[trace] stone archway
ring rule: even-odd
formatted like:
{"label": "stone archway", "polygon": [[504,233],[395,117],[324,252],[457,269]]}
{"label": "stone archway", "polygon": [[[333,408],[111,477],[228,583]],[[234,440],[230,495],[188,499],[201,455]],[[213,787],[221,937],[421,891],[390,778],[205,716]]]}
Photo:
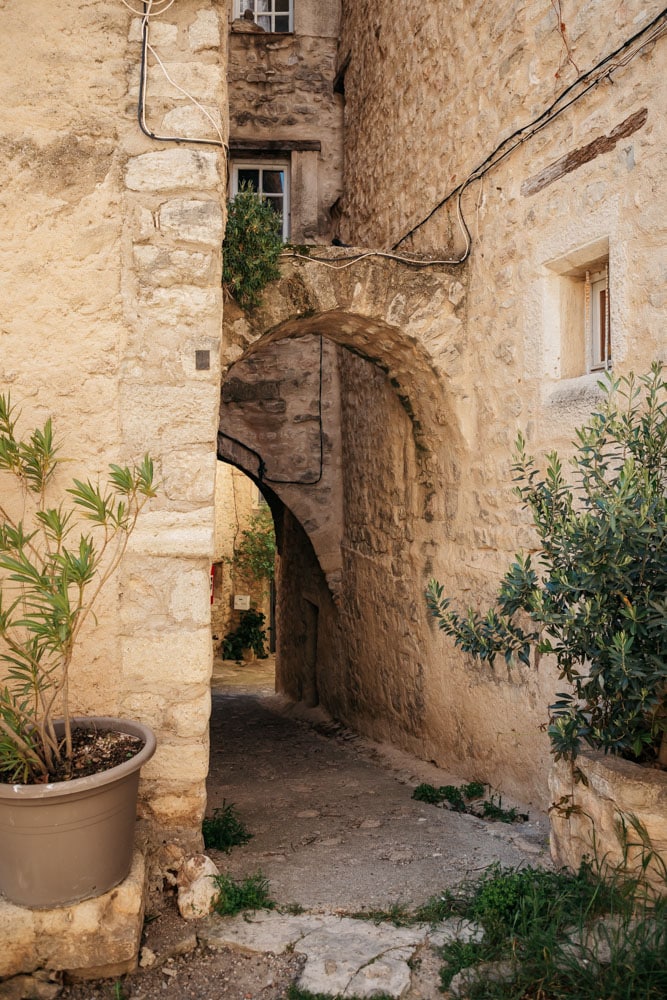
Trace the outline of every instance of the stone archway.
{"label": "stone archway", "polygon": [[[456,358],[454,344],[462,286],[450,275],[419,275],[398,293],[396,268],[365,266],[365,283],[351,282],[349,274],[320,276],[318,282],[301,262],[289,264],[284,277],[270,291],[261,310],[249,317],[230,306],[224,330],[229,364],[223,379],[218,454],[273,492],[279,552],[277,687],[292,698],[312,705],[320,702],[331,714],[373,737],[418,746],[425,712],[423,651],[427,630],[421,594],[432,550],[432,520],[443,520],[449,481],[455,479],[458,431],[446,404],[446,364]],[[381,315],[371,315],[371,299],[384,304]],[[433,317],[433,299],[444,303],[439,319]],[[449,450],[440,448],[443,433],[452,441]],[[443,330],[450,332],[450,347],[443,350]],[[428,348],[438,340],[437,356]]]}

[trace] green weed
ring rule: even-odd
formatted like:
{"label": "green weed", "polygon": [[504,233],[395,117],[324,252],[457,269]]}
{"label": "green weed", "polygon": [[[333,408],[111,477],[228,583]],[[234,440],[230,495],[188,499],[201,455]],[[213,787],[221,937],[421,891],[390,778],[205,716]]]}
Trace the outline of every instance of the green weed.
{"label": "green weed", "polygon": [[232,847],[247,843],[253,836],[247,829],[238,816],[235,807],[231,802],[228,806],[223,799],[223,806],[215,809],[212,817],[204,818],[202,826],[202,831],[206,848],[214,848],[229,854]]}
{"label": "green weed", "polygon": [[496,796],[492,794],[488,800],[477,803],[484,795],[486,787],[482,782],[474,781],[460,786],[445,785],[438,788],[427,783],[422,783],[415,788],[412,795],[413,799],[431,804],[438,805],[446,802],[453,811],[474,815],[480,818],[509,823],[528,820],[528,815],[520,812],[514,807],[508,809],[502,808],[502,800],[499,795],[496,803]]}
{"label": "green weed", "polygon": [[[452,911],[483,926],[484,938],[479,944],[449,943],[440,950],[446,964],[441,973],[443,990],[457,973],[466,968],[478,967],[478,978],[466,987],[469,1000],[657,1000],[667,995],[667,900],[650,899],[640,882],[618,877],[603,878],[590,865],[584,864],[577,873],[529,868],[506,870],[495,864],[478,881],[463,884],[456,897],[449,893]],[[508,975],[495,978],[485,963],[503,963]]]}
{"label": "green weed", "polygon": [[454,915],[456,908],[456,897],[449,891],[445,891],[441,895],[432,897],[424,904],[418,907],[414,912],[415,922],[433,924],[438,923]]}
{"label": "green weed", "polygon": [[[340,994],[335,995],[318,993],[314,994],[308,991],[302,990],[293,983],[289,989],[287,995],[287,1000],[361,1000],[363,998],[346,995],[344,999]],[[392,997],[388,994],[375,994],[372,1000],[392,1000]]]}
{"label": "green weed", "polygon": [[279,907],[278,909],[280,913],[291,915],[299,915],[305,913],[305,908],[301,904],[297,903],[291,903]]}
{"label": "green weed", "polygon": [[403,927],[408,926],[417,922],[414,914],[403,903],[397,902],[384,909],[374,909],[358,911],[351,914],[352,919],[365,920],[370,921],[376,924],[385,923],[390,923],[397,927]]}
{"label": "green weed", "polygon": [[269,897],[269,883],[260,871],[238,882],[225,874],[215,876],[214,881],[219,892],[214,905],[215,911],[222,916],[230,916],[246,910],[271,909],[275,908],[275,902]]}

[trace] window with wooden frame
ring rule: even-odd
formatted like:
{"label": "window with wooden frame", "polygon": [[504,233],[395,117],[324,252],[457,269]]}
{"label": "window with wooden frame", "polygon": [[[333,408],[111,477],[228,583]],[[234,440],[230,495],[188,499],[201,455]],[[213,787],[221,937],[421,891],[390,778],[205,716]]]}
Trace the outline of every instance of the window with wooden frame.
{"label": "window with wooden frame", "polygon": [[234,18],[242,18],[247,10],[253,14],[255,23],[265,31],[269,33],[289,33],[293,31],[293,0],[234,0]]}

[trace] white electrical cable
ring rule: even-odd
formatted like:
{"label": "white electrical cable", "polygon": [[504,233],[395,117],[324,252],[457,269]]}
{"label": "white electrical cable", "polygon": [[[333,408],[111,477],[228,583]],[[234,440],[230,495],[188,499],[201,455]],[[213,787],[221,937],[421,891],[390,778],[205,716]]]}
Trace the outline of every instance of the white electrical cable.
{"label": "white electrical cable", "polygon": [[[209,111],[186,90],[173,80],[154,48],[146,39],[146,45],[148,50],[152,55],[161,69],[165,77],[172,86],[186,97],[211,123],[219,138],[220,145],[225,149],[226,146],[221,129]],[[142,106],[143,115],[143,122],[145,125],[145,99]],[[146,89],[146,78],[144,84],[144,98]]]}
{"label": "white electrical cable", "polygon": [[[166,12],[175,2],[175,0],[147,0],[148,10],[137,10],[126,0],[121,0],[125,7],[129,9],[130,11],[143,19],[145,17],[158,16]],[[151,9],[154,5],[158,7],[160,3],[165,3],[167,5],[158,10],[151,11]]]}

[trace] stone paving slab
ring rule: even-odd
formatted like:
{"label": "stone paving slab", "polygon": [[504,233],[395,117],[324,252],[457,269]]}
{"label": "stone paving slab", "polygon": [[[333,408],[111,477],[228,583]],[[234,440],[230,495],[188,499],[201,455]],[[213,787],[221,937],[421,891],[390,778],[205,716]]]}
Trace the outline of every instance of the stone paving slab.
{"label": "stone paving slab", "polygon": [[216,948],[234,948],[244,951],[279,953],[291,948],[305,956],[306,962],[298,982],[299,988],[313,993],[336,997],[370,998],[380,993],[399,999],[409,989],[411,980],[410,960],[419,948],[429,944],[435,947],[456,938],[466,941],[480,938],[479,928],[467,921],[447,920],[433,927],[423,924],[399,928],[387,923],[377,924],[362,920],[323,914],[285,915],[274,912],[259,912],[250,916],[246,914],[231,918],[211,917],[198,928],[199,943]]}

